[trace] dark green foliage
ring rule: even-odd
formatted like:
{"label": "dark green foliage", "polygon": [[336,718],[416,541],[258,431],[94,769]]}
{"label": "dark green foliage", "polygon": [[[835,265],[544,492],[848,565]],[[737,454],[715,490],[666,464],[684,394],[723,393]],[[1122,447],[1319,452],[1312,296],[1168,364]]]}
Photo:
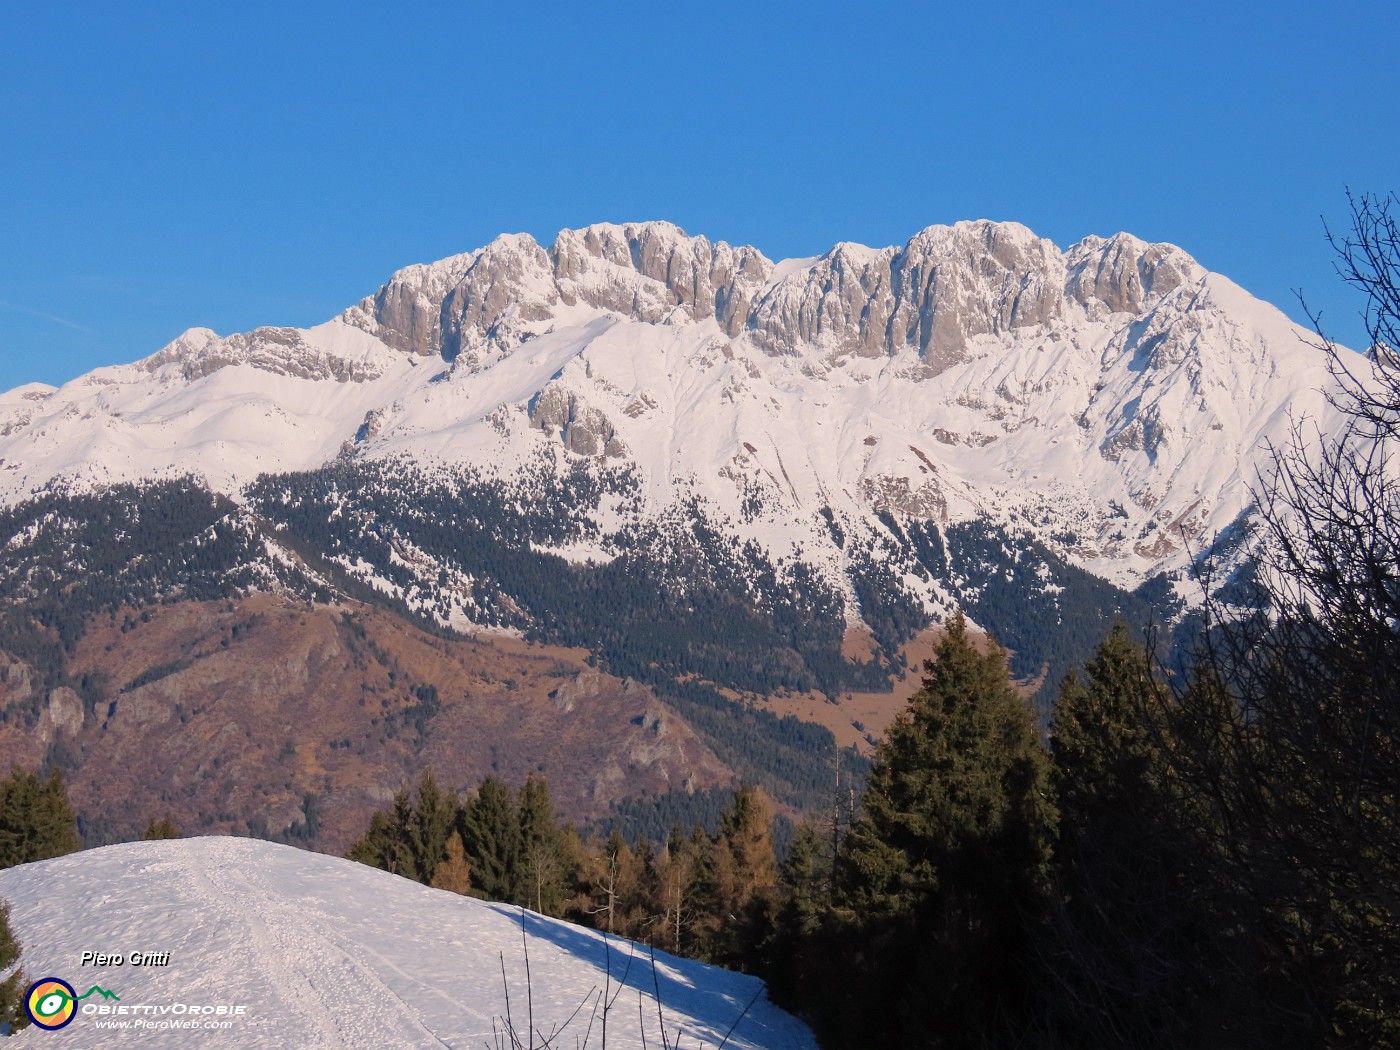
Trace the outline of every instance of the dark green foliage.
{"label": "dark green foliage", "polygon": [[0,782],[0,868],[53,858],[77,851],[81,846],[77,831],[75,814],[69,802],[61,771],[54,767],[42,779],[37,772],[17,769]]}
{"label": "dark green foliage", "polygon": [[1166,597],[1164,584],[1129,593],[1069,563],[1030,535],[1013,536],[1000,527],[980,521],[950,525],[946,531],[946,555],[923,534],[933,564],[927,567],[934,572],[946,556],[949,571],[969,582],[955,591],[966,613],[1012,651],[1011,671],[1020,678],[1033,678],[1043,672],[1053,689],[1072,666],[1087,660],[1115,617],[1140,628],[1170,612],[1171,608],[1155,608],[1149,599]]}
{"label": "dark green foliage", "polygon": [[142,836],[143,840],[177,839],[181,837],[179,830],[169,815],[162,817],[158,822],[154,817],[150,820]]}
{"label": "dark green foliage", "polygon": [[9,1035],[29,1025],[28,1016],[24,1008],[23,998],[27,983],[24,972],[17,966],[22,948],[10,925],[10,904],[0,902],[0,975],[15,967],[0,983],[0,1035]]}
{"label": "dark green foliage", "polygon": [[[732,701],[719,694],[713,687],[701,682],[656,681],[653,685],[654,692],[682,715],[711,747],[719,758],[745,780],[762,786],[779,800],[805,809],[819,803],[830,775],[829,758],[836,745],[833,735],[824,727]],[[864,760],[855,755],[851,763],[864,766]]]}
{"label": "dark green foliage", "polygon": [[409,819],[409,834],[414,862],[420,880],[429,883],[438,866],[446,857],[447,841],[460,816],[461,807],[454,795],[444,795],[430,768],[423,775],[418,788],[416,802]]}
{"label": "dark green foliage", "polygon": [[760,943],[752,947],[757,959],[756,968],[768,982],[770,995],[776,1002],[804,1006],[809,1014],[821,1010],[813,1004],[832,975],[828,953],[836,948],[826,930],[831,918],[834,857],[832,834],[809,819],[797,825],[779,871],[779,880],[772,917]]}
{"label": "dark green foliage", "polygon": [[413,836],[413,810],[407,790],[400,790],[387,810],[381,810],[372,815],[369,829],[347,852],[348,858],[415,880],[420,878],[419,858]]}
{"label": "dark green foliage", "polygon": [[889,563],[868,558],[853,558],[852,581],[862,617],[883,652],[891,654],[929,623],[929,617],[920,601],[906,592],[898,576]]}
{"label": "dark green foliage", "polygon": [[1051,747],[1060,817],[1056,854],[1055,904],[1042,934],[1042,1017],[1058,1042],[1074,1047],[1171,1047],[1210,1044],[1212,1023],[1222,1019],[1213,1007],[1230,1006],[1220,979],[1222,955],[1213,948],[1219,930],[1192,872],[1213,846],[1209,836],[1189,818],[1189,802],[1174,793],[1168,755],[1173,748],[1168,693],[1155,676],[1146,650],[1121,623],[1115,625],[1081,675],[1066,676],[1054,711]]}
{"label": "dark green foliage", "polygon": [[837,860],[835,902],[813,947],[827,962],[800,993],[824,1034],[838,1045],[967,1046],[1016,1015],[1025,1002],[1032,936],[1046,899],[1055,811],[1049,798],[1048,761],[1030,710],[1011,687],[1003,651],[993,647],[984,656],[972,645],[960,615],[950,621],[923,687],[890,730],[871,773],[862,815],[853,825]]}
{"label": "dark green foliage", "polygon": [[508,902],[516,901],[523,883],[520,861],[522,851],[520,819],[515,795],[505,783],[494,777],[487,777],[464,806],[461,824],[463,842],[472,866],[472,882],[489,899]]}
{"label": "dark green foliage", "polygon": [[63,684],[65,661],[82,636],[92,614],[146,604],[174,596],[199,600],[231,596],[261,580],[254,567],[263,551],[256,532],[227,497],[213,495],[190,479],[141,484],[118,484],[92,494],[51,492],[0,511],[0,647],[37,669],[43,687]]}
{"label": "dark green foliage", "polygon": [[517,879],[517,897],[524,897],[519,902],[542,914],[558,915],[562,913],[568,894],[567,883],[571,874],[563,835],[560,829],[550,800],[546,781],[541,777],[530,777],[522,787],[518,799],[520,830],[519,875]]}
{"label": "dark green foliage", "polygon": [[654,842],[665,842],[672,828],[692,828],[700,826],[710,835],[718,833],[721,816],[732,795],[732,789],[713,788],[690,792],[674,790],[661,795],[628,798],[611,804],[611,813],[593,824],[590,829],[605,837],[616,829],[627,842],[644,838]]}

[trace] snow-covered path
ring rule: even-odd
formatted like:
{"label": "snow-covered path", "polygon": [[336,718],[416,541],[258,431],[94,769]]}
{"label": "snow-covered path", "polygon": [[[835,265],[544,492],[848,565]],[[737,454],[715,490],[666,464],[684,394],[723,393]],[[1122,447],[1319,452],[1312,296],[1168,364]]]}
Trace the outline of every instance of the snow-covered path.
{"label": "snow-covered path", "polygon": [[[599,1018],[589,1031],[590,1012],[606,982],[615,994],[625,969],[627,982],[608,1017],[609,1050],[638,1047],[661,1045],[656,994],[672,1046],[679,1032],[686,1047],[716,1047],[762,985],[756,979],[657,953],[655,975],[644,948],[627,965],[631,943],[615,939],[607,948],[598,932],[432,889],[344,860],[253,840],[212,837],[114,846],[0,872],[0,898],[13,904],[12,922],[24,945],[22,963],[28,978],[62,977],[80,994],[95,984],[119,994],[120,1003],[89,997],[61,1036],[64,1046],[359,1048],[494,1046],[492,1026],[507,1014],[501,971],[504,956],[512,1018],[522,1034],[532,1008],[538,1045],[585,1003],[554,1045],[603,1047]],[[725,1044],[730,1047],[807,1050],[816,1044],[805,1027],[760,996]],[[151,1026],[192,1021],[189,1007],[246,1008],[220,1030]],[[83,951],[119,954],[124,965],[80,965]],[[170,953],[163,967],[133,965],[130,953]],[[15,1045],[46,1045],[57,1036],[31,1027]],[[524,968],[527,942],[533,995],[527,1002]],[[133,1028],[104,1027],[128,1020]]]}

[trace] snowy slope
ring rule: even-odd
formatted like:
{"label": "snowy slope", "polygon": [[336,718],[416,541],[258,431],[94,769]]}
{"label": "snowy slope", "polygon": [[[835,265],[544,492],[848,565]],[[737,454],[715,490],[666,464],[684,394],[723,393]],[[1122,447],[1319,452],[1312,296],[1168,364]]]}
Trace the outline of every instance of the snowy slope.
{"label": "snowy slope", "polygon": [[[81,1012],[61,1034],[64,1046],[350,1048],[471,1047],[493,1046],[492,1023],[506,1016],[500,957],[510,982],[510,1011],[518,1030],[524,1031],[527,1006],[520,912],[429,888],[352,862],[254,840],[213,837],[112,846],[0,872],[0,900],[10,900],[28,977],[61,976],[81,995],[94,983],[118,994],[121,1006],[153,1006],[126,1016],[156,1022],[172,1016],[155,1008],[173,1004],[246,1006],[226,1031],[99,1028],[97,1014]],[[778,1050],[816,1047],[804,1026],[767,1002],[754,978],[658,953],[654,977],[649,957],[636,956],[627,972],[629,941],[611,942],[612,993],[626,970],[626,984],[609,1015],[607,1047],[621,1049],[661,1043],[656,994],[671,1045],[716,1047],[757,994],[726,1046]],[[583,1046],[591,1007],[604,987],[609,959],[600,934],[528,913],[525,918],[535,1026],[546,1036],[585,1004],[556,1045]],[[169,952],[168,966],[79,966],[82,952]],[[17,1037],[16,1046],[46,1046],[57,1036],[32,1027]],[[600,1017],[585,1045],[602,1047]]]}
{"label": "snowy slope", "polygon": [[[224,339],[197,328],[138,364],[101,369],[57,389],[31,385],[0,397],[0,501],[15,501],[62,477],[83,485],[193,472],[229,494],[264,472],[314,469],[340,456],[405,458],[512,477],[542,458],[562,471],[575,461],[636,472],[645,498],[631,519],[654,519],[701,500],[738,540],[756,540],[775,560],[802,560],[849,595],[850,562],[819,515],[826,507],[848,536],[880,537],[879,513],[943,524],[981,518],[1031,533],[1074,562],[1124,586],[1179,567],[1247,509],[1249,483],[1268,462],[1264,442],[1283,440],[1292,419],[1311,418],[1327,433],[1337,427],[1323,357],[1284,315],[1170,245],[1092,236],[1063,251],[1018,224],[979,222],[930,227],[897,248],[840,244],[821,257],[773,264],[755,249],[708,242],[662,222],[563,231],[547,250],[525,235],[503,236],[479,251],[400,271],[375,295],[312,330],[265,329]],[[946,597],[938,583],[908,580],[909,589],[933,609]],[[601,544],[562,553],[605,560],[611,552]],[[625,523],[609,510],[598,523],[604,533]]]}

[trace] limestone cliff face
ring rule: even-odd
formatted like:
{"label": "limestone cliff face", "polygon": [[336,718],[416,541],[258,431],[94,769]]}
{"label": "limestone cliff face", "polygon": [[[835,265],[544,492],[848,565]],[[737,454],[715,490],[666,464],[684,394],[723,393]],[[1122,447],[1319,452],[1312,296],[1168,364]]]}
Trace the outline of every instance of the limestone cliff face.
{"label": "limestone cliff face", "polygon": [[935,374],[965,358],[970,339],[1046,323],[1060,316],[1063,308],[1065,263],[1056,246],[1017,225],[983,222],[931,227],[917,234],[901,249],[872,250],[841,244],[810,269],[787,277],[760,305],[749,322],[757,342],[774,352],[795,352],[803,344],[815,344],[838,356],[848,354],[874,358],[909,348],[917,349]]}
{"label": "limestone cliff face", "polygon": [[174,373],[187,382],[197,380],[231,365],[247,365],[272,373],[310,380],[332,380],[338,382],[365,382],[379,378],[383,373],[382,363],[362,356],[344,356],[328,353],[309,344],[302,330],[282,327],[262,327],[249,332],[220,337],[208,329],[190,329],[160,351],[140,363],[146,372]]}
{"label": "limestone cliff face", "polygon": [[[875,249],[842,242],[819,257],[772,262],[756,249],[690,235],[670,223],[600,224],[560,232],[548,247],[523,234],[503,235],[476,251],[397,271],[375,294],[314,329],[265,328],[226,337],[194,328],[142,363],[99,369],[58,389],[37,386],[0,394],[0,502],[39,493],[57,478],[89,485],[193,473],[230,495],[267,472],[311,470],[342,457],[391,457],[511,475],[539,456],[594,460],[588,469],[630,471],[645,492],[643,515],[659,514],[703,495],[756,541],[807,557],[821,539],[797,539],[793,526],[824,506],[854,522],[888,514],[952,523],[988,514],[1007,524],[1029,522],[1064,551],[1124,578],[1181,565],[1187,549],[1156,556],[1158,530],[1186,520],[1197,534],[1227,528],[1246,507],[1249,482],[1294,412],[1328,420],[1326,367],[1289,319],[1168,244],[1150,244],[1126,234],[1087,238],[1063,250],[1017,223],[981,221],[927,227],[899,245]],[[829,551],[834,579],[849,557]]]}
{"label": "limestone cliff face", "polygon": [[603,224],[561,232],[547,251],[527,235],[504,236],[476,253],[399,271],[379,292],[343,315],[392,346],[418,355],[439,354],[448,359],[490,344],[509,349],[524,337],[530,323],[548,321],[561,308],[581,306],[652,324],[713,320],[728,337],[748,336],[763,352],[780,355],[818,351],[835,360],[850,355],[873,359],[912,348],[922,355],[931,375],[967,358],[970,340],[1054,323],[1071,310],[1096,314],[1140,313],[1180,284],[1204,273],[1185,253],[1171,245],[1149,245],[1123,233],[1107,240],[1091,236],[1065,252],[1018,224],[981,221],[925,228],[901,247],[874,249],[846,243],[775,280],[775,266],[757,250],[690,236],[671,223]]}
{"label": "limestone cliff face", "polygon": [[[1096,321],[1114,314],[1143,315],[1175,289],[1204,275],[1203,269],[1175,245],[1145,243],[1127,234],[1087,238],[1064,252],[1019,224],[978,221],[926,228],[900,247],[877,249],[842,243],[817,259],[780,271],[756,248],[709,241],[663,221],[562,230],[548,250],[526,234],[504,235],[475,252],[401,269],[375,294],[341,314],[339,321],[365,332],[395,351],[477,367],[558,324],[572,323],[581,309],[656,325],[712,321],[730,338],[746,338],[762,353],[777,355],[817,354],[831,363],[847,357],[876,358],[914,349],[931,377],[968,358],[974,341],[1063,322],[1073,314]],[[243,364],[301,378],[361,381],[379,377],[383,364],[351,353],[339,355],[314,350],[296,328],[264,328],[223,338],[205,329],[192,329],[141,364],[148,371],[175,370],[188,381],[230,365]]]}
{"label": "limestone cliff face", "polygon": [[367,297],[342,315],[344,320],[376,336],[392,348],[420,356],[436,355],[442,350],[442,305],[449,292],[459,283],[485,250],[451,257],[432,264],[417,264],[397,271],[375,295]]}
{"label": "limestone cliff face", "polygon": [[757,249],[710,242],[705,237],[690,237],[672,224],[657,222],[622,226],[596,225],[577,231],[562,231],[550,251],[556,277],[566,302],[578,301],[652,323],[663,321],[677,306],[692,320],[715,318],[729,335],[737,334],[747,322],[755,297],[762,291],[773,266]]}
{"label": "limestone cliff face", "polygon": [[614,426],[604,413],[588,404],[576,394],[551,384],[529,403],[528,416],[532,425],[548,433],[557,433],[567,448],[576,454],[587,456],[620,457],[626,454],[626,446],[617,434]]}

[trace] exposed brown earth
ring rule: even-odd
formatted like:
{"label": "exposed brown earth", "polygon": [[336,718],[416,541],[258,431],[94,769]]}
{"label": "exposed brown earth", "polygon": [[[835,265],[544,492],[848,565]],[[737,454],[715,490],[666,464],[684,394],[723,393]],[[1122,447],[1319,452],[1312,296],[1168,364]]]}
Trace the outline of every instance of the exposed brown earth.
{"label": "exposed brown earth", "polygon": [[[931,659],[943,633],[941,627],[930,627],[917,635],[899,649],[906,661],[906,671],[893,679],[891,692],[842,692],[832,696],[819,692],[787,694],[747,698],[768,708],[780,716],[789,715],[827,727],[842,747],[854,747],[867,756],[873,754],[875,745],[911,697],[922,688],[926,661]],[[867,659],[877,650],[872,638],[864,631],[848,630],[843,641],[843,654],[849,659]],[[1015,683],[1024,696],[1029,697],[1042,685],[1043,675],[1033,680]],[[974,643],[980,647],[986,644],[986,636],[973,634]]]}
{"label": "exposed brown earth", "polygon": [[[71,680],[98,676],[104,684],[86,699],[64,686],[38,698],[32,669],[0,652],[0,711],[15,709],[0,725],[0,771],[55,757],[69,769],[70,796],[101,837],[133,838],[151,818],[170,815],[185,832],[282,833],[305,821],[305,799],[314,795],[318,827],[312,845],[340,852],[365,828],[370,814],[431,767],[442,786],[465,792],[491,772],[516,785],[534,772],[546,776],[560,813],[577,821],[605,814],[612,799],[734,783],[735,775],[676,713],[640,684],[617,679],[588,666],[586,650],[538,645],[510,635],[440,638],[383,609],[354,603],[320,606],[263,593],[234,601],[169,604],[97,617],[68,662]],[[827,727],[840,745],[869,753],[921,682],[942,630],[930,627],[901,648],[908,668],[888,692],[725,695]],[[852,631],[842,647],[848,658],[862,659],[875,651],[867,634]],[[37,725],[14,715],[25,704],[40,704]]]}
{"label": "exposed brown earth", "polygon": [[[578,819],[606,812],[609,800],[651,792],[708,787],[733,781],[732,774],[677,715],[636,682],[624,682],[586,666],[583,651],[537,646],[513,638],[443,639],[382,610],[353,604],[318,606],[257,594],[241,601],[172,604],[96,618],[68,664],[72,676],[105,674],[105,698],[95,703],[64,687],[45,696],[38,724],[27,728],[14,716],[0,726],[0,767],[37,764],[52,750],[78,769],[70,775],[70,795],[81,812],[113,838],[136,835],[150,818],[170,814],[185,833],[247,832],[250,818],[276,835],[301,820],[307,795],[319,799],[318,848],[341,850],[364,828],[371,813],[431,766],[442,785],[464,791],[492,772],[517,785],[530,773],[544,774],[561,813]],[[0,654],[0,708],[33,696],[32,674]]]}

